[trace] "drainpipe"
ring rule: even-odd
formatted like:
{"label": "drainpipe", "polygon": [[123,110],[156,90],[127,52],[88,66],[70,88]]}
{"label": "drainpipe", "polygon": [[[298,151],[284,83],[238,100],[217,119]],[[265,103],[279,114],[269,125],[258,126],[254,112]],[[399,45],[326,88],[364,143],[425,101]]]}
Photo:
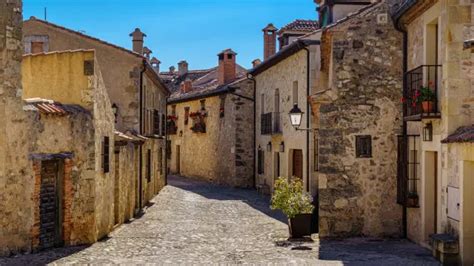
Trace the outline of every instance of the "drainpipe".
{"label": "drainpipe", "polygon": [[[397,30],[403,34],[403,96],[405,95],[407,86],[407,80],[405,74],[408,69],[408,34],[406,30],[399,26],[399,18],[394,22],[396,30]],[[407,129],[407,123],[403,118],[402,130],[404,146],[403,149],[404,157],[404,161],[405,165],[407,165],[405,161],[407,158],[406,154],[408,149],[407,134],[408,134]],[[402,237],[407,239],[407,211],[406,202],[404,202],[402,214]],[[407,111],[404,105],[403,108],[403,117],[407,116]],[[405,172],[403,177],[406,178],[408,175],[408,169],[405,168],[404,171]]]}
{"label": "drainpipe", "polygon": [[[139,103],[139,135],[143,135],[144,132],[143,117],[143,76],[146,70],[146,60],[144,59],[142,63],[143,63],[142,68],[140,72],[139,87],[140,85],[139,98],[140,96]],[[140,145],[139,150],[139,209],[141,213],[143,202],[143,190],[142,186],[143,178],[143,145]]]}
{"label": "drainpipe", "polygon": [[256,81],[254,77],[250,74],[248,72],[247,77],[248,79],[252,81],[253,81],[253,96],[254,100],[253,111],[254,118],[253,133],[253,152],[254,156],[253,169],[253,187],[255,190],[256,186],[256,166],[257,162],[256,161],[257,157],[256,152],[256,125],[257,121],[256,114]]}
{"label": "drainpipe", "polygon": [[[306,114],[307,112],[306,121],[306,126],[308,129],[310,128],[309,123],[310,125],[310,104],[308,98],[309,100],[310,92],[310,50],[306,47],[304,47],[307,53],[307,81],[306,88],[307,92],[306,103]],[[306,189],[308,193],[310,190],[310,158],[309,154],[310,150],[309,144],[310,140],[310,130],[307,130],[306,133],[306,148],[307,146],[306,154],[306,158],[307,164],[306,162],[307,170],[307,180]]]}
{"label": "drainpipe", "polygon": [[[168,133],[167,122],[165,122],[165,157],[164,155],[165,160],[164,167],[165,167],[164,171],[165,177],[165,186],[168,185],[168,145]],[[165,99],[165,121],[167,121],[168,112],[167,109],[169,97],[168,95]]]}

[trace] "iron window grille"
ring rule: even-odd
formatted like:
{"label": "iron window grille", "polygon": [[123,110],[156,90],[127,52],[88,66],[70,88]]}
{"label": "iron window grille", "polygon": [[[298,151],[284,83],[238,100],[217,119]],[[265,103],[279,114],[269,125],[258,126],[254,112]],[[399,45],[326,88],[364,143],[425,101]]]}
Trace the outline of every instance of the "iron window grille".
{"label": "iron window grille", "polygon": [[[404,92],[403,102],[407,117],[435,117],[439,116],[439,79],[442,75],[438,72],[442,71],[441,65],[422,65],[405,73],[406,86]],[[422,101],[423,96],[422,93],[423,88],[428,88],[431,90],[433,99],[432,101]]]}
{"label": "iron window grille", "polygon": [[266,113],[261,115],[261,135],[265,135],[278,134],[282,132],[281,127],[280,117],[280,113],[274,112],[269,112],[271,113]]}
{"label": "iron window grille", "polygon": [[371,158],[372,156],[372,147],[371,136],[369,135],[365,135],[363,136],[356,136],[356,157],[359,158]]}
{"label": "iron window grille", "polygon": [[103,140],[102,157],[102,165],[103,173],[109,173],[110,171],[110,139],[108,136],[104,136]]}

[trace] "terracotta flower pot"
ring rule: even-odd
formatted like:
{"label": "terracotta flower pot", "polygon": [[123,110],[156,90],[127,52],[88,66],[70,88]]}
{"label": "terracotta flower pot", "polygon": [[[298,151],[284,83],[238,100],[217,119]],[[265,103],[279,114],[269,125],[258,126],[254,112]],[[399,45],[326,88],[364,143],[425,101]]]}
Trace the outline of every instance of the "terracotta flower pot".
{"label": "terracotta flower pot", "polygon": [[432,101],[423,101],[422,103],[422,107],[423,113],[432,113],[434,109],[434,102]]}

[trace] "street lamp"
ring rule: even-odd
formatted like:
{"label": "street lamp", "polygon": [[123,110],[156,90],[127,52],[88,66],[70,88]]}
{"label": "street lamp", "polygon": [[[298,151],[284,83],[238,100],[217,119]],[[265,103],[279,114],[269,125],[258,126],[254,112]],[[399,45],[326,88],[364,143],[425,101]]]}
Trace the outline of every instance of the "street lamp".
{"label": "street lamp", "polygon": [[301,124],[303,113],[299,108],[297,104],[294,104],[294,107],[291,109],[289,113],[291,125],[297,129],[298,130]]}

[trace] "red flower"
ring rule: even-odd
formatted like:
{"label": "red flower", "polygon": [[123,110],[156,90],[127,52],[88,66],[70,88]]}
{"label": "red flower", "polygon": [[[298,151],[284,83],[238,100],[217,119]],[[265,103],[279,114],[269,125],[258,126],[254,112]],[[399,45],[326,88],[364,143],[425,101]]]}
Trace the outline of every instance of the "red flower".
{"label": "red flower", "polygon": [[405,97],[401,97],[401,101],[400,99],[401,103],[405,103],[406,102],[406,98]]}

